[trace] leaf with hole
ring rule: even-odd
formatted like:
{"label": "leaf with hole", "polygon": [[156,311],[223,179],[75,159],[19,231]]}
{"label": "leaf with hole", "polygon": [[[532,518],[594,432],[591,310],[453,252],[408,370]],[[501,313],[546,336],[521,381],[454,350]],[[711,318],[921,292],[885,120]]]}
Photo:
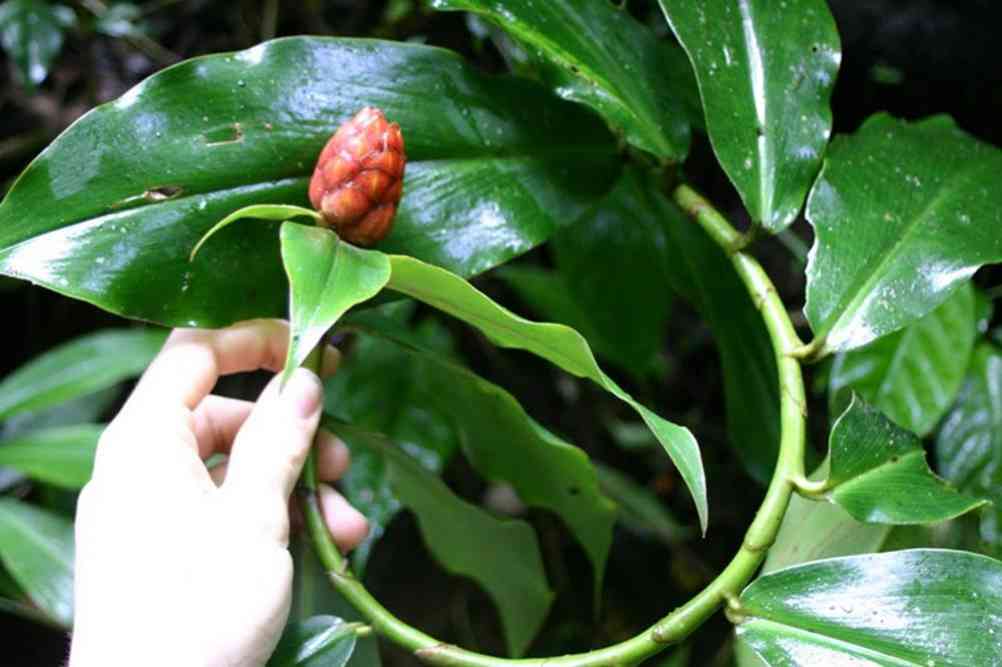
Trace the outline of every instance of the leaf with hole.
{"label": "leaf with hole", "polygon": [[235,210],[255,204],[305,205],[308,180],[323,144],[340,123],[365,105],[378,106],[403,129],[409,158],[403,198],[393,231],[380,248],[410,254],[467,276],[485,271],[545,241],[559,224],[576,219],[609,188],[621,168],[614,138],[590,111],[555,98],[539,84],[513,78],[482,75],[450,51],[421,45],[362,39],[291,37],[267,42],[245,51],[194,58],[158,72],[115,101],[92,110],[57,138],[18,178],[0,205],[0,273],[25,279],[121,315],[170,325],[218,327],[249,318],[286,316],[287,286],[279,258],[278,222],[226,228],[189,264],[190,250],[210,227]]}

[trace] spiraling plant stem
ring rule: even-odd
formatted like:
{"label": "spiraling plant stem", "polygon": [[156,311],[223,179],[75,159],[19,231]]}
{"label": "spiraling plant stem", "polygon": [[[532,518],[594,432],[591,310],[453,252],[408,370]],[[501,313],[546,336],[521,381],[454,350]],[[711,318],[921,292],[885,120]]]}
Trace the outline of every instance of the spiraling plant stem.
{"label": "spiraling plant stem", "polygon": [[373,597],[351,571],[328,532],[318,505],[315,452],[309,454],[303,474],[304,502],[307,527],[316,552],[335,589],[365,617],[376,633],[407,649],[428,664],[455,667],[593,667],[635,664],[686,638],[725,603],[735,604],[738,595],[754,576],[775,539],[797,481],[804,479],[806,400],[802,372],[795,352],[803,347],[772,282],[759,263],[745,251],[745,240],[710,203],[684,183],[673,190],[673,199],[727,253],[767,327],[777,365],[781,407],[781,439],[777,463],[765,497],[737,553],[723,571],[696,596],[635,637],[607,647],[583,653],[549,658],[507,659],[475,653],[439,641],[398,619]]}

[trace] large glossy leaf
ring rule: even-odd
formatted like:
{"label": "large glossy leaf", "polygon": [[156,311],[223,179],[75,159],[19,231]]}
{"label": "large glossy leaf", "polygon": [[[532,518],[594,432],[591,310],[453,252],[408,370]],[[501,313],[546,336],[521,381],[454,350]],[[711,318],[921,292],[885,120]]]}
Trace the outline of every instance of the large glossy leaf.
{"label": "large glossy leaf", "polygon": [[104,389],[141,372],[158,352],[165,338],[165,331],[136,329],[132,330],[105,330],[76,339],[44,353],[6,377],[0,384],[0,420],[21,412],[40,410]]}
{"label": "large glossy leaf", "polygon": [[998,621],[1002,614],[1002,563],[987,557],[960,551],[918,549],[879,554],[844,557],[804,564],[766,575],[753,582],[740,596],[738,636],[772,667],[816,667],[820,665],[853,665],[966,667],[1000,665]]}
{"label": "large glossy leaf", "polygon": [[985,500],[962,495],[934,475],[926,463],[925,452],[918,437],[894,424],[877,410],[854,395],[847,409],[832,427],[830,438],[830,471],[825,486],[826,496],[858,520],[870,523],[904,524],[933,523],[958,516],[984,504]]}
{"label": "large glossy leaf", "polygon": [[629,13],[609,2],[589,0],[548,0],[541,2],[526,0],[430,0],[435,9],[471,11],[485,17],[512,35],[532,57],[554,66],[543,70],[544,78],[561,97],[592,107],[623,132],[627,140],[638,147],[673,161],[683,161],[689,148],[690,132],[687,113],[680,91],[692,80],[674,81],[665,76],[671,45],[659,42],[651,31],[632,18]]}
{"label": "large glossy leaf", "polygon": [[392,275],[388,287],[424,302],[477,327],[498,346],[529,351],[550,361],[572,375],[590,379],[635,410],[654,434],[676,466],[692,495],[704,534],[707,526],[708,510],[705,476],[697,443],[689,430],[669,422],[638,403],[600,369],[584,337],[566,325],[532,322],[518,316],[499,305],[461,278],[445,270],[409,257],[391,256]]}
{"label": "large glossy leaf", "polygon": [[[361,315],[353,318],[352,324],[394,340],[402,354],[397,368],[409,370],[409,378],[397,380],[410,384],[408,399],[449,425],[472,466],[488,480],[510,484],[525,504],[550,510],[561,517],[586,552],[593,566],[596,596],[600,590],[615,519],[615,507],[601,491],[596,470],[584,452],[554,435],[530,418],[511,394],[459,365],[421,348],[396,334],[381,321]],[[424,449],[430,448],[433,443],[425,442]]]}
{"label": "large glossy leaf", "polygon": [[983,264],[1002,261],[1002,192],[995,186],[1002,169],[1002,151],[978,141],[957,128],[948,116],[936,116],[912,124],[880,113],[868,119],[855,134],[835,139],[808,202],[807,216],[815,231],[815,242],[808,259],[806,314],[815,335],[825,340],[824,349],[840,350],[858,347],[915,321],[943,302]]}
{"label": "large glossy leaf", "polygon": [[343,667],[351,658],[356,642],[356,635],[353,627],[336,617],[324,615],[291,622],[287,625],[271,658],[267,662],[266,667]]}
{"label": "large glossy leaf", "polygon": [[544,621],[553,596],[547,584],[535,531],[523,521],[497,519],[485,511],[456,497],[444,484],[406,454],[377,434],[326,418],[324,425],[355,446],[366,447],[384,457],[387,463],[391,486],[401,502],[415,514],[425,543],[438,562],[449,572],[476,580],[497,604],[510,653],[518,657],[524,652]]}
{"label": "large glossy leaf", "polygon": [[32,478],[68,489],[80,489],[90,479],[97,444],[105,425],[95,424],[82,424],[71,426],[57,427],[30,432],[10,439],[0,441],[0,466],[9,466]]}
{"label": "large glossy leaf", "polygon": [[1002,349],[990,343],[982,343],[975,350],[964,386],[955,404],[945,419],[936,440],[935,451],[941,474],[964,491],[991,499],[995,506],[982,514],[981,535],[986,542],[1002,548],[1002,439]]}
{"label": "large glossy leaf", "polygon": [[928,435],[953,402],[962,385],[976,337],[974,289],[969,284],[962,287],[950,298],[923,318],[894,333],[879,339],[862,348],[841,353],[835,357],[829,377],[829,397],[831,406],[843,406],[850,392],[855,391],[902,427],[921,436]]}
{"label": "large glossy leaf", "polygon": [[707,130],[719,162],[740,194],[753,220],[774,232],[782,230],[794,220],[820,164],[832,123],[829,101],[841,57],[841,47],[836,25],[824,0],[789,0],[780,8],[766,0],[711,0],[697,3],[690,0],[659,0],[666,17],[692,61],[704,106]]}
{"label": "large glossy leaf", "polygon": [[390,265],[386,255],[376,251],[367,251],[340,240],[333,231],[320,227],[312,227],[292,222],[284,222],[280,230],[282,259],[289,279],[290,299],[290,341],[285,369],[286,377],[301,364],[326,333],[349,308],[376,295],[390,278]]}
{"label": "large glossy leaf", "polygon": [[644,189],[648,184],[637,170],[627,169],[617,185],[595,210],[573,225],[560,229],[552,240],[556,266],[575,301],[585,312],[603,341],[602,349],[615,350],[614,361],[637,374],[649,369],[662,344],[672,299],[663,288],[669,281],[663,222],[654,210]]}
{"label": "large glossy leaf", "polygon": [[74,551],[72,522],[65,518],[12,498],[1,498],[0,503],[0,560],[30,599],[40,610],[57,622],[67,627],[71,624],[73,611],[73,586],[72,579]]}
{"label": "large glossy leaf", "polygon": [[694,224],[670,202],[649,189],[648,194],[653,213],[663,220],[670,282],[675,291],[692,303],[709,325],[716,341],[723,372],[726,422],[730,444],[751,476],[763,485],[769,482],[777,457],[780,437],[779,393],[775,360],[768,332],[747,290],[725,253],[707,235],[699,225]]}
{"label": "large glossy leaf", "polygon": [[286,314],[286,286],[278,256],[277,225],[272,223],[227,228],[205,248],[196,263],[188,263],[188,253],[207,229],[237,208],[264,203],[305,204],[307,182],[322,145],[339,124],[365,105],[379,106],[402,127],[409,158],[400,213],[382,249],[411,254],[467,276],[484,271],[546,240],[557,224],[573,220],[612,183],[619,168],[613,138],[598,119],[580,106],[557,100],[536,83],[479,74],[449,51],[418,45],[365,40],[295,37],[268,42],[243,52],[195,58],[158,73],[116,101],[93,110],[64,133],[19,178],[0,207],[0,270],[125,315],[176,325],[221,326],[240,319]]}
{"label": "large glossy leaf", "polygon": [[0,43],[9,58],[15,63],[17,72],[21,80],[31,86],[42,83],[47,76],[51,65],[62,49],[65,31],[75,23],[75,15],[70,8],[43,0],[7,0],[0,5]]}

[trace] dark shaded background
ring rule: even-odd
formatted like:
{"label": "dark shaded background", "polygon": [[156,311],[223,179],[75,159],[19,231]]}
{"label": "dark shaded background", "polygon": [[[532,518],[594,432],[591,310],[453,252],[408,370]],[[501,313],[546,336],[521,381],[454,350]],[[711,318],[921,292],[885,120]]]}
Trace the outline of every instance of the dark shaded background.
{"label": "dark shaded background", "polygon": [[[81,18],[46,82],[33,94],[15,83],[10,63],[0,59],[0,194],[38,151],[86,109],[113,98],[166,64],[195,55],[246,48],[271,35],[318,34],[412,39],[456,49],[488,71],[502,71],[504,62],[490,44],[473,39],[461,14],[423,12],[407,1],[309,0],[304,2],[175,0],[154,0],[141,5],[149,31],[144,39],[112,39],[86,29],[98,2],[70,3]],[[665,339],[673,342],[665,352],[672,368],[683,369],[647,390],[649,401],[667,416],[678,416],[701,437],[714,502],[714,530],[710,540],[672,549],[619,532],[609,562],[603,610],[595,622],[589,597],[587,561],[555,518],[533,513],[557,600],[546,628],[532,650],[533,656],[583,650],[629,637],[698,590],[738,544],[761,492],[747,479],[727,449],[718,361],[710,333],[690,309],[677,305]],[[851,132],[869,115],[882,109],[909,119],[946,112],[977,137],[1002,147],[1002,60],[999,56],[998,0],[829,0],[842,36],[843,62],[833,100],[836,132]],[[375,595],[403,617],[441,638],[485,651],[503,652],[496,617],[487,599],[472,583],[444,574],[426,554],[413,521],[404,515],[394,522],[369,565],[368,580]],[[586,449],[592,455],[620,467],[661,495],[681,517],[691,517],[691,507],[666,460],[629,455],[605,441],[591,405],[605,399],[585,384],[572,409],[556,397],[557,375],[547,366],[520,355],[500,357],[488,351],[482,339],[450,323],[470,366],[515,393],[533,416]],[[52,346],[98,328],[123,324],[119,318],[37,288],[0,278],[0,312],[4,313],[6,349],[0,360],[2,374]],[[58,665],[65,657],[65,636],[10,616],[0,616],[0,663],[7,665]],[[715,162],[705,137],[698,137],[686,169],[695,183],[737,221],[744,217],[739,200]],[[786,249],[769,240],[758,250],[789,304],[799,306],[803,299],[803,278]],[[727,623],[717,616],[697,637],[693,665],[728,665]],[[478,498],[484,486],[460,459],[445,472],[450,485],[465,497]],[[667,29],[654,2],[631,0],[629,10],[664,34]],[[820,443],[825,426],[823,401],[814,401],[815,443]],[[385,646],[384,662],[405,665],[412,658]],[[1002,282],[998,270],[978,275],[984,285]],[[488,278],[482,285],[503,298],[508,295]],[[811,231],[801,222],[795,229],[809,243]],[[253,392],[255,377],[242,384],[244,392]],[[545,250],[532,255],[546,263]]]}

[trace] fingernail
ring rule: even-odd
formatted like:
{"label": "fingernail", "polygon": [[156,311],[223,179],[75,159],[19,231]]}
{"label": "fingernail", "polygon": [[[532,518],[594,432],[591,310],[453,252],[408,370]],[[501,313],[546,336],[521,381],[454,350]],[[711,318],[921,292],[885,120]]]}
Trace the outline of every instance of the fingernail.
{"label": "fingernail", "polygon": [[323,394],[320,379],[311,371],[304,368],[298,368],[293,373],[286,385],[281,397],[283,402],[292,408],[297,416],[303,419],[313,416],[319,409]]}

